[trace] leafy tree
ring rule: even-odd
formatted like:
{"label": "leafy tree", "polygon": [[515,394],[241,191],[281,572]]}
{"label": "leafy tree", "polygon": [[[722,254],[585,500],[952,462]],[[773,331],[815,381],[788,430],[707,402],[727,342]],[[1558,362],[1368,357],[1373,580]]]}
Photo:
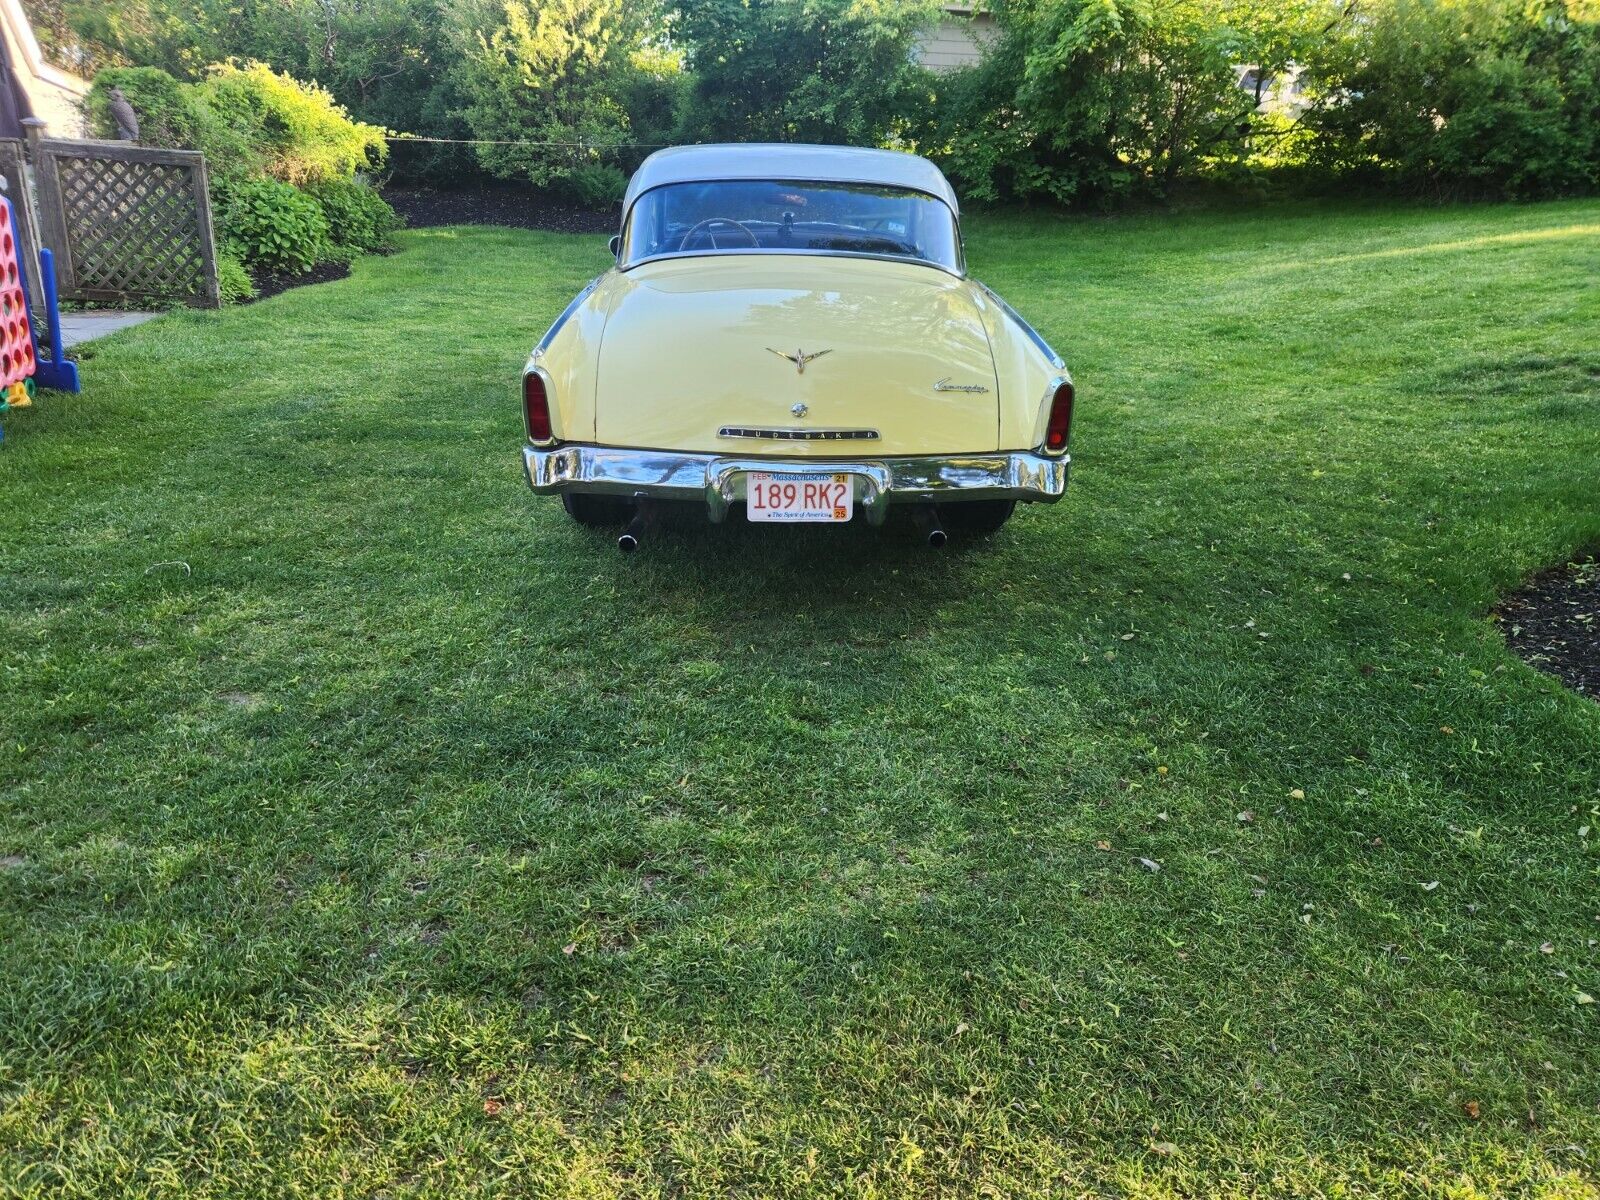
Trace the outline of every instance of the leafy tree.
{"label": "leafy tree", "polygon": [[[444,0],[271,0],[253,0],[240,8],[247,27],[238,31],[231,52],[272,63],[294,75],[316,81],[361,119],[395,131],[445,139],[465,139],[472,134],[459,112],[464,102],[455,85],[456,48],[453,39],[457,10]],[[471,168],[470,153],[462,146],[408,143],[393,163],[397,173],[412,178],[452,178]]]}
{"label": "leafy tree", "polygon": [[891,139],[929,95],[929,75],[914,63],[914,42],[938,16],[938,5],[922,0],[686,0],[680,5],[677,30],[687,48],[693,83],[683,127],[684,140],[785,141],[879,145]]}
{"label": "leafy tree", "polygon": [[44,52],[59,65],[90,78],[104,67],[129,65],[159,68],[181,78],[192,78],[208,64],[227,56],[227,30],[231,27],[221,0],[29,0],[22,1]]}
{"label": "leafy tree", "polygon": [[1106,202],[1130,195],[1160,195],[1205,162],[1244,155],[1263,121],[1257,96],[1238,87],[1241,66],[1254,66],[1260,78],[1284,70],[1316,36],[1328,34],[1343,10],[1335,0],[1284,0],[1269,6],[1250,0],[996,0],[1001,36],[981,67],[942,84],[937,120],[922,140],[978,197],[1045,195],[1064,201]]}
{"label": "leafy tree", "polygon": [[627,0],[506,0],[491,13],[492,25],[461,29],[458,83],[466,101],[464,115],[475,136],[488,143],[474,148],[480,163],[496,177],[525,179],[540,186],[561,182],[579,168],[602,162],[613,148],[630,140],[630,122],[618,95],[644,31],[641,7]]}
{"label": "leafy tree", "polygon": [[645,37],[654,11],[636,0],[507,0],[494,7],[491,25],[459,29],[458,85],[467,103],[462,112],[475,136],[486,143],[473,148],[484,168],[502,179],[525,179],[540,187],[570,183],[586,197],[619,191],[616,159],[635,139],[628,101],[647,103],[670,95],[670,77],[678,68],[674,58],[646,52]]}
{"label": "leafy tree", "polygon": [[1325,43],[1309,54],[1307,74],[1323,100],[1311,117],[1310,161],[1340,175],[1363,173],[1437,196],[1462,193],[1531,196],[1592,189],[1600,184],[1600,3],[1575,0],[1369,0],[1361,21],[1353,23],[1346,37]]}

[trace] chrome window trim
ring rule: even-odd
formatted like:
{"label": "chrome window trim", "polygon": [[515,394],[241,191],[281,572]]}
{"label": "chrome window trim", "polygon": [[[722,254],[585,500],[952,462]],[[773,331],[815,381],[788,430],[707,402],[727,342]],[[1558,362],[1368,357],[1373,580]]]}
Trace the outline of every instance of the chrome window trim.
{"label": "chrome window trim", "polygon": [[928,259],[865,252],[807,249],[774,249],[752,250],[749,246],[724,250],[676,251],[647,257],[618,268],[623,273],[648,264],[664,261],[708,257],[744,256],[755,258],[794,256],[813,257],[833,257],[883,261],[933,269],[962,280],[967,278],[966,271],[954,269]]}
{"label": "chrome window trim", "polygon": [[707,177],[702,179],[665,181],[640,191],[627,206],[622,215],[621,230],[625,231],[633,210],[644,197],[664,188],[692,184],[769,182],[783,184],[806,184],[819,185],[836,184],[844,186],[893,188],[932,199],[947,207],[959,229],[959,212],[950,203],[948,198],[918,187],[863,178],[836,178],[816,176],[800,177],[782,176],[764,177],[758,179],[751,177]]}
{"label": "chrome window trim", "polygon": [[954,243],[959,262],[954,268],[930,259],[876,253],[832,250],[778,249],[752,251],[750,247],[739,247],[724,251],[677,251],[651,256],[623,265],[619,255],[627,240],[627,232],[633,210],[644,197],[664,188],[691,183],[750,183],[753,179],[736,177],[670,181],[655,185],[640,192],[623,212],[618,231],[623,245],[619,247],[618,270],[624,272],[644,264],[669,259],[740,253],[787,254],[832,257],[847,257],[899,262],[932,267],[960,279],[967,279],[964,240],[959,212],[947,198],[921,188],[865,179],[840,179],[813,177],[777,177],[760,181],[787,184],[839,185],[870,187],[895,187],[902,191],[931,199],[941,204],[950,212],[955,229]]}
{"label": "chrome window trim", "polygon": [[1033,327],[1006,301],[987,285],[974,279],[975,284],[1013,321],[1048,359],[1053,369],[1060,370],[1066,366],[1065,361]]}
{"label": "chrome window trim", "polygon": [[602,277],[597,277],[588,283],[555,320],[533,350],[531,357],[535,359],[542,357],[555,337],[579,307],[595,290]]}

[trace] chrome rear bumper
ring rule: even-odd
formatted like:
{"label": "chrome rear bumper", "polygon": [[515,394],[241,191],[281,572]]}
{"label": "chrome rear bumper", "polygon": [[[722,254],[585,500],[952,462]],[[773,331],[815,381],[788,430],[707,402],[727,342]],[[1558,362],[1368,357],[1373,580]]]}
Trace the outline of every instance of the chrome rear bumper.
{"label": "chrome rear bumper", "polygon": [[882,523],[890,503],[934,503],[988,499],[1052,502],[1063,496],[1068,480],[1071,457],[1022,452],[977,453],[960,455],[846,459],[751,458],[570,444],[543,449],[527,445],[524,450],[525,472],[534,493],[557,494],[568,491],[670,500],[705,501],[711,520],[722,521],[730,504],[745,499],[745,476],[751,472],[809,472],[850,474],[855,482],[855,500],[872,524]]}

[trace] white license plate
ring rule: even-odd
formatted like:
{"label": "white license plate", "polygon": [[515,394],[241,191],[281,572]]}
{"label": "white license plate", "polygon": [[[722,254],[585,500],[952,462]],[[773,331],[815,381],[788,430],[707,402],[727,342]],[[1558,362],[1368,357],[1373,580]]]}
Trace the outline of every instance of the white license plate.
{"label": "white license plate", "polygon": [[747,518],[753,522],[819,523],[848,522],[853,516],[853,487],[849,474],[787,473],[751,472],[746,477]]}

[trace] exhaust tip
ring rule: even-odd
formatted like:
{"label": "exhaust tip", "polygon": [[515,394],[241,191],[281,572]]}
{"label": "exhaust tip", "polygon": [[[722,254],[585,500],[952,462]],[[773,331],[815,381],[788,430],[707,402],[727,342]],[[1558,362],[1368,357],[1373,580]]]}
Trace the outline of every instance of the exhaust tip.
{"label": "exhaust tip", "polygon": [[939,549],[945,546],[948,539],[933,505],[919,505],[912,512],[912,518],[918,529],[923,535],[929,548]]}
{"label": "exhaust tip", "polygon": [[618,539],[617,546],[623,554],[630,554],[636,551],[645,532],[653,516],[653,510],[645,498],[640,497],[631,519]]}

